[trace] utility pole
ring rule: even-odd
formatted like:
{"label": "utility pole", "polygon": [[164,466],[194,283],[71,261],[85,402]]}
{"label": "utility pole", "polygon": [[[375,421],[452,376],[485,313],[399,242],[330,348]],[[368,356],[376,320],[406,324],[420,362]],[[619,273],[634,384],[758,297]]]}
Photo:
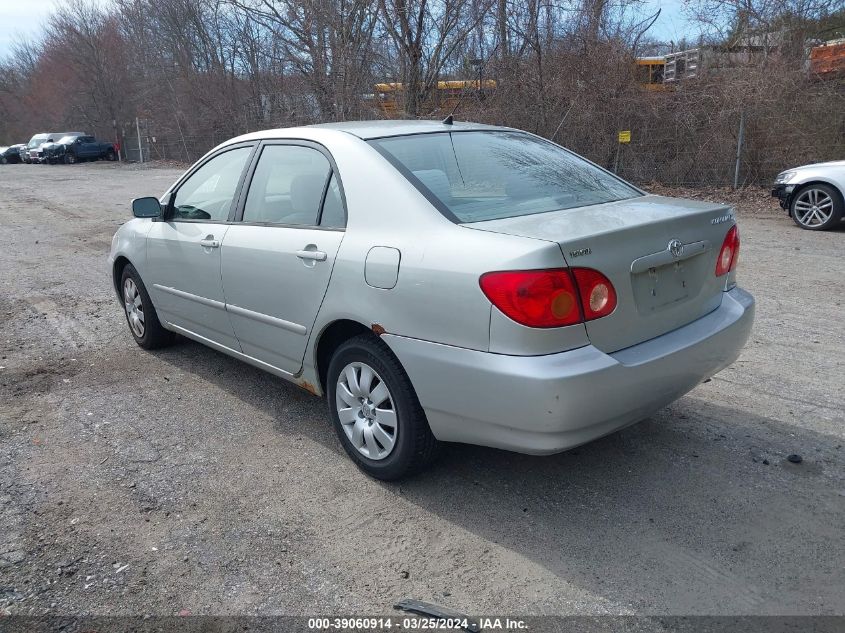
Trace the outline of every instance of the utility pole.
{"label": "utility pole", "polygon": [[136,116],[136,129],[138,146],[139,156],[139,161],[142,165],[144,161],[143,155],[143,151],[141,141],[141,135],[140,131],[139,120]]}
{"label": "utility pole", "polygon": [[744,142],[745,120],[745,113],[743,109],[741,113],[738,136],[737,144],[734,179],[734,189],[737,189],[739,185],[739,181],[741,160],[741,154]]}
{"label": "utility pole", "polygon": [[119,149],[117,150],[118,161],[122,161],[121,153],[122,147],[120,141],[120,137],[118,132],[118,128],[116,119],[113,119],[112,124],[113,124],[114,140],[115,143]]}

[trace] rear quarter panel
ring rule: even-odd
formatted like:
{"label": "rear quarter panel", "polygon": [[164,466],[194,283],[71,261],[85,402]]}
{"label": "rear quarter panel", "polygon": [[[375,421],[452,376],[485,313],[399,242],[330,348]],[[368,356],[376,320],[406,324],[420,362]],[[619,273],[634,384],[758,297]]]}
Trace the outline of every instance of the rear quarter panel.
{"label": "rear quarter panel", "polygon": [[[324,143],[334,156],[342,182],[348,211],[347,227],[326,295],[313,330],[318,333],[336,319],[353,319],[367,326],[379,325],[388,333],[483,351],[489,350],[491,305],[481,291],[478,280],[481,274],[493,270],[565,266],[558,244],[542,240],[469,230],[446,219],[394,168],[364,141],[345,133],[334,139],[335,132]],[[375,245],[396,248],[401,252],[398,279],[394,288],[387,290],[372,287],[366,283],[364,273],[367,254]]]}

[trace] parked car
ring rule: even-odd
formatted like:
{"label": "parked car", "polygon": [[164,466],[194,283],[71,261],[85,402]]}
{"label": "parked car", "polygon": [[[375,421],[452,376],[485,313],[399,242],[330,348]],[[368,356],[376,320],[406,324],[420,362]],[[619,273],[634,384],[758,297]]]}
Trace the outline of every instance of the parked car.
{"label": "parked car", "polygon": [[0,147],[0,164],[15,163],[21,162],[21,157],[20,155],[21,149],[27,146],[22,144],[17,144],[6,147]]}
{"label": "parked car", "polygon": [[116,160],[117,156],[113,143],[98,142],[93,136],[88,136],[81,133],[73,133],[61,138],[56,142],[42,144],[40,148],[41,160],[52,164],[61,163],[73,164],[79,161],[90,160],[96,160],[102,158],[109,160]]}
{"label": "parked car", "polygon": [[51,138],[49,133],[40,133],[33,136],[26,145],[26,149],[21,154],[22,160],[26,163],[31,163],[32,159],[30,153],[34,151],[37,156],[37,151],[40,146]]}
{"label": "parked car", "polygon": [[63,147],[61,152],[62,158],[65,163],[72,164],[79,161],[105,159],[111,161],[116,160],[117,154],[113,143],[97,141],[93,136],[80,135],[75,137],[71,136],[66,137],[59,142]]}
{"label": "parked car", "polygon": [[77,139],[82,138],[82,133],[74,133],[62,137],[52,142],[45,142],[39,147],[40,161],[50,164],[65,163],[66,150],[69,145],[74,143]]}
{"label": "parked car", "polygon": [[68,145],[72,144],[77,139],[83,136],[79,133],[74,133],[60,138],[48,143],[42,143],[39,149],[41,157],[41,161],[53,165],[65,162],[65,151]]}
{"label": "parked car", "polygon": [[845,161],[831,161],[792,168],[777,175],[772,195],[779,199],[781,207],[787,210],[790,216],[799,227],[809,230],[826,230],[838,225],[845,214]]}
{"label": "parked car", "polygon": [[43,162],[43,154],[42,145],[54,143],[64,137],[69,136],[82,136],[85,132],[53,132],[51,133],[40,133],[33,136],[27,145],[27,149],[24,161],[28,163],[38,163]]}
{"label": "parked car", "polygon": [[114,286],[136,343],[147,350],[168,345],[176,332],[327,397],[333,427],[346,451],[362,470],[378,478],[395,480],[429,464],[440,442],[463,442],[534,454],[558,453],[644,419],[736,360],[750,333],[754,311],[754,298],[735,283],[739,238],[733,209],[722,205],[650,195],[558,145],[523,131],[446,120],[442,123],[418,121],[354,122],[258,132],[232,139],[209,152],[160,197],[133,200],[134,219],[118,228],[108,257]]}

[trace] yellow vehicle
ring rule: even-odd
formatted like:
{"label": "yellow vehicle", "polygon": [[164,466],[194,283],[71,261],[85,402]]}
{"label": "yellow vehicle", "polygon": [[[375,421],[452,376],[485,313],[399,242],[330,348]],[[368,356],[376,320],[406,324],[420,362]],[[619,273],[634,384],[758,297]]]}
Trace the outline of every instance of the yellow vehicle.
{"label": "yellow vehicle", "polygon": [[646,90],[655,91],[665,90],[664,77],[666,62],[665,56],[656,56],[654,57],[640,57],[635,60],[638,83],[642,85]]}
{"label": "yellow vehicle", "polygon": [[[442,110],[452,110],[459,102],[461,98],[466,100],[474,96],[487,94],[491,91],[496,89],[498,83],[494,80],[443,80],[438,82],[423,106],[425,110],[433,111]],[[393,116],[402,111],[404,84],[396,82],[379,83],[374,86],[375,90],[373,97],[378,108],[387,115]]]}

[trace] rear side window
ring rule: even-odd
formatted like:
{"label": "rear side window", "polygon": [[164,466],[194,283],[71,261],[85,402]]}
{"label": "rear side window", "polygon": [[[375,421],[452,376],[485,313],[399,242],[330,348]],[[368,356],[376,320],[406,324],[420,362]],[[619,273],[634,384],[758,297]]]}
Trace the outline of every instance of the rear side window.
{"label": "rear side window", "polygon": [[326,194],[320,219],[320,226],[334,228],[343,228],[346,224],[345,214],[339,186],[337,178],[332,174]]}
{"label": "rear side window", "polygon": [[268,145],[263,149],[251,181],[244,208],[242,221],[294,225],[317,226],[320,208],[331,172],[331,166],[327,158],[319,151],[309,147],[290,145]]}
{"label": "rear side window", "polygon": [[448,217],[459,222],[472,222],[527,215],[604,203],[640,196],[640,192],[620,179],[554,144],[523,133],[506,131],[480,131],[426,134],[377,139],[370,142]]}

